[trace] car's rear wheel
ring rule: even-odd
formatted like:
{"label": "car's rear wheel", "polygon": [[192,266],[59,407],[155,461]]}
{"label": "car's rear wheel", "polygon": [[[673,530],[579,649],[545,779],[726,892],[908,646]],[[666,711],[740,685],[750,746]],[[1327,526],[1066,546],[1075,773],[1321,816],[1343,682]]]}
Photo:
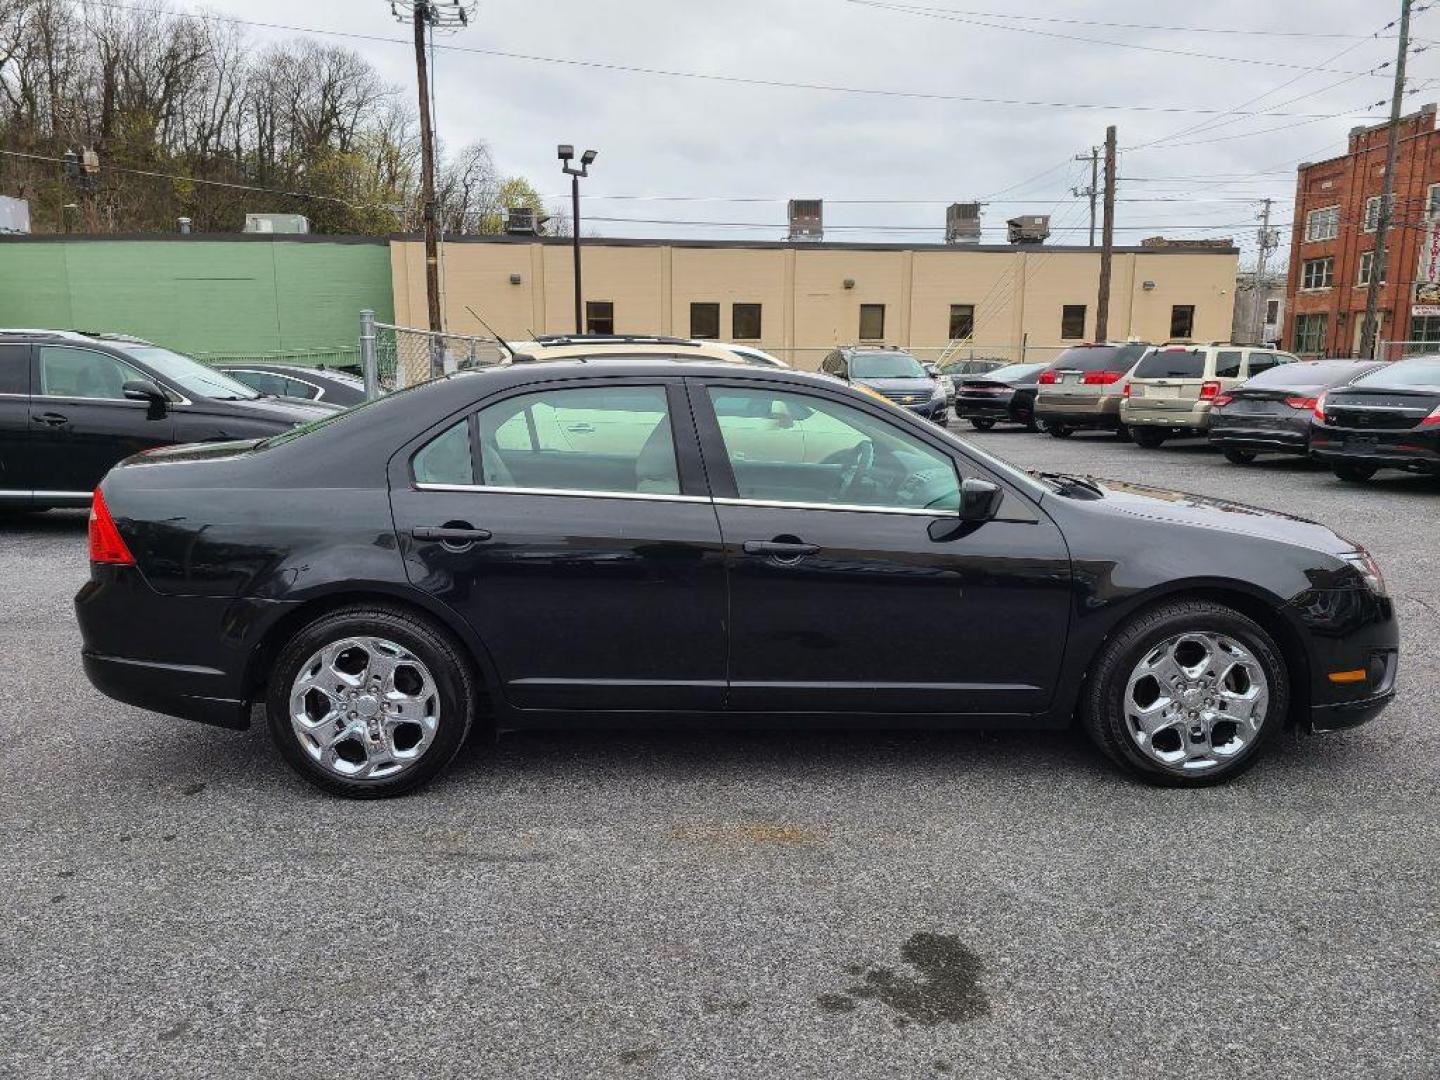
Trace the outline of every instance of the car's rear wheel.
{"label": "car's rear wheel", "polygon": [[1363,483],[1369,481],[1377,471],[1377,467],[1351,464],[1342,464],[1333,466],[1333,474],[1343,481],[1354,483]]}
{"label": "car's rear wheel", "polygon": [[1122,423],[1115,430],[1115,434],[1118,440],[1122,442],[1131,442],[1131,435],[1128,426]]}
{"label": "car's rear wheel", "polygon": [[1131,425],[1129,429],[1132,440],[1136,445],[1146,449],[1152,449],[1159,448],[1166,441],[1167,433],[1161,429],[1147,426],[1139,426]]}
{"label": "car's rear wheel", "polygon": [[1052,437],[1061,439],[1070,437],[1074,434],[1075,428],[1057,421],[1045,421],[1044,430]]}
{"label": "car's rear wheel", "polygon": [[1224,456],[1230,463],[1238,465],[1247,465],[1253,462],[1257,456],[1255,451],[1232,447],[1226,447],[1223,451]]}
{"label": "car's rear wheel", "polygon": [[285,759],[310,782],[331,793],[354,798],[377,798],[403,794],[428,780],[448,764],[464,741],[474,716],[476,696],[473,673],[459,646],[447,633],[406,609],[364,604],[324,614],[298,632],[282,649],[271,672],[266,703],[270,732]]}
{"label": "car's rear wheel", "polygon": [[983,431],[988,431],[994,428],[996,420],[987,418],[970,418],[970,423],[976,430]]}
{"label": "car's rear wheel", "polygon": [[1081,719],[1090,736],[1109,756],[1149,782],[1172,787],[1200,786],[1224,781],[1248,769],[1283,722],[1289,707],[1289,675],[1279,648],[1263,628],[1243,614],[1217,603],[1196,600],[1170,602],[1135,616],[1109,640],[1093,664],[1081,707]]}

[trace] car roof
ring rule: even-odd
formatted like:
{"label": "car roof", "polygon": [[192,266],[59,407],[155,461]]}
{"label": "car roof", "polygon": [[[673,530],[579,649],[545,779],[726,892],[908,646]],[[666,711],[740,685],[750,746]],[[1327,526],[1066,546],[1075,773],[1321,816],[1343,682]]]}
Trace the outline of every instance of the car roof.
{"label": "car roof", "polygon": [[0,328],[0,341],[9,338],[54,339],[73,341],[96,342],[123,345],[152,345],[153,343],[136,336],[109,332],[35,328]]}
{"label": "car roof", "polygon": [[737,359],[716,359],[705,356],[670,354],[601,356],[564,356],[537,362],[508,363],[468,369],[431,381],[426,385],[470,378],[492,380],[507,385],[574,378],[582,376],[613,378],[702,376],[783,382],[825,387],[832,389],[847,387],[844,382],[823,373],[747,364]]}
{"label": "car roof", "polygon": [[688,339],[639,336],[572,337],[542,336],[532,341],[507,343],[522,362],[570,359],[618,361],[637,356],[654,356],[662,358],[685,358],[737,364],[744,363],[726,344],[713,341],[696,341]]}

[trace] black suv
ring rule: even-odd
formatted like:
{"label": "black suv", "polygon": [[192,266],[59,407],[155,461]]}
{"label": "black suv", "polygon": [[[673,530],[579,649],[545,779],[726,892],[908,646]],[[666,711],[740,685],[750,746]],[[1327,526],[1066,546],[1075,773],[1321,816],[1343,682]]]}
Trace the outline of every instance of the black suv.
{"label": "black suv", "polygon": [[270,398],[192,359],[136,338],[113,335],[41,330],[0,330],[0,509],[19,510],[88,505],[95,485],[117,461],[136,453],[168,444],[266,437],[336,412],[336,406]]}
{"label": "black suv", "polygon": [[822,362],[821,369],[823,373],[869,389],[910,411],[942,425],[948,421],[949,394],[937,373],[910,354],[897,347],[878,346],[846,346],[833,350]]}

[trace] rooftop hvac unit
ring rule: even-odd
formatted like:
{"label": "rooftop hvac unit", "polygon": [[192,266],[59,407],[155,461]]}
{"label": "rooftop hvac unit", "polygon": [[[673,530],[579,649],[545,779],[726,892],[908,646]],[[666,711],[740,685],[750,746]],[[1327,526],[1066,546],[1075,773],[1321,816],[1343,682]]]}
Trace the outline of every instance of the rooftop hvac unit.
{"label": "rooftop hvac unit", "polygon": [[308,234],[310,230],[308,218],[297,214],[252,214],[246,213],[244,232],[250,233],[283,234]]}
{"label": "rooftop hvac unit", "polygon": [[1008,220],[1008,241],[1013,244],[1040,244],[1050,236],[1050,215],[1022,215]]}
{"label": "rooftop hvac unit", "polygon": [[509,235],[526,235],[533,236],[538,234],[537,216],[533,207],[518,206],[507,208],[504,228],[504,232]]}
{"label": "rooftop hvac unit", "polygon": [[823,201],[818,199],[791,199],[788,204],[789,240],[816,242],[823,240]]}
{"label": "rooftop hvac unit", "polygon": [[951,244],[964,243],[979,243],[981,236],[981,203],[951,203],[946,212],[946,242]]}

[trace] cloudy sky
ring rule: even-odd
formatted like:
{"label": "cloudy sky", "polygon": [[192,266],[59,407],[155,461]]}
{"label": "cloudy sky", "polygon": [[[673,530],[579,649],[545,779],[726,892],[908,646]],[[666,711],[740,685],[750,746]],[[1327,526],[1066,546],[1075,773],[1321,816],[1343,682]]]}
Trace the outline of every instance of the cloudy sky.
{"label": "cloudy sky", "polygon": [[[985,199],[986,240],[1001,240],[1007,216],[1051,212],[1056,241],[1085,242],[1089,207],[1069,191],[1088,182],[1089,165],[1071,160],[1103,140],[1107,123],[1120,129],[1119,240],[1132,243],[1149,234],[1233,236],[1252,252],[1258,199],[1275,197],[1275,224],[1289,223],[1295,164],[1341,153],[1348,128],[1387,114],[1395,29],[1381,30],[1398,12],[1399,0],[1048,0],[532,0],[481,0],[471,28],[437,39],[438,124],[447,145],[485,139],[502,171],[527,175],[547,197],[569,191],[554,156],[559,141],[599,150],[582,212],[601,235],[781,238],[787,197],[825,197],[828,239],[939,241],[946,202]],[[384,0],[210,0],[209,9],[253,20],[375,37],[340,38],[413,93],[413,57]],[[1417,16],[1407,112],[1440,96],[1440,46],[1424,48],[1440,31],[1440,11]],[[256,39],[287,38],[296,31],[251,27]],[[732,78],[884,93],[750,84]]]}

